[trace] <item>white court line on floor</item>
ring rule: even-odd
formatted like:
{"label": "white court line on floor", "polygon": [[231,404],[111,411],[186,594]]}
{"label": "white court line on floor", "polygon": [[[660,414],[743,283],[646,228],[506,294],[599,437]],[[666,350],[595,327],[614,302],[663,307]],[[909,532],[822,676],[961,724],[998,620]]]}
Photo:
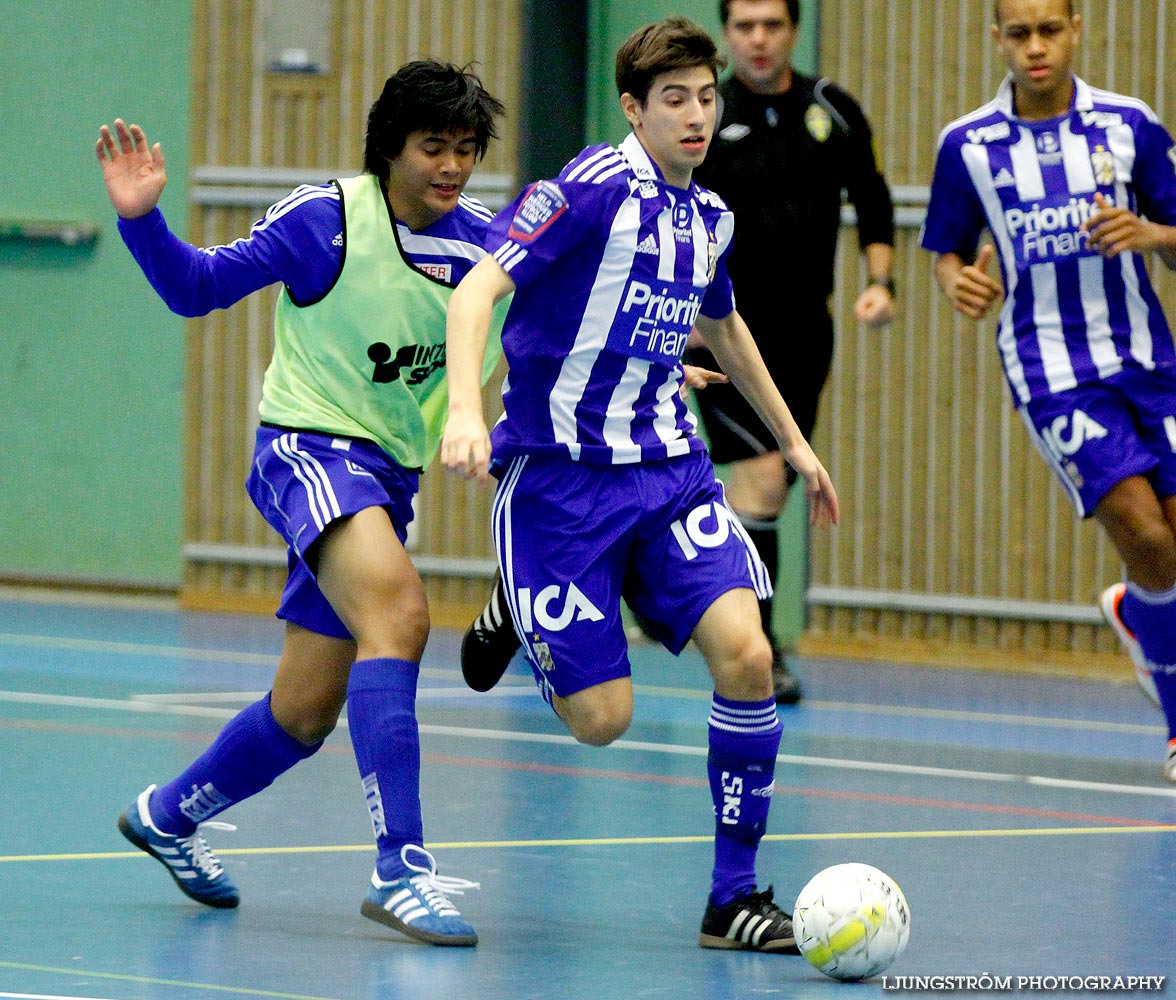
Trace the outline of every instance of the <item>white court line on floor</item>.
{"label": "white court line on floor", "polygon": [[[783,764],[805,767],[821,767],[846,770],[1059,788],[1176,799],[1176,788],[1169,788],[1055,778],[1043,776],[901,764],[897,763],[779,754],[776,760]],[[121,700],[45,694],[33,692],[0,691],[0,702],[47,705],[63,707],[100,709],[146,714],[177,715],[227,720],[236,714],[236,710],[202,706],[167,704],[144,700]],[[420,724],[421,734],[495,741],[579,746],[571,735],[427,724]],[[620,739],[609,745],[611,749],[706,757],[708,747]],[[340,718],[339,728],[347,728],[346,718]]]}
{"label": "white court line on floor", "polygon": [[[1163,735],[1167,730],[1161,725],[998,713],[806,699],[802,709],[812,711],[840,711],[878,715],[978,722],[1144,735]],[[0,633],[0,645],[21,646],[154,657],[168,657],[209,662],[241,663],[276,667],[279,654],[251,653],[203,648],[5,633]],[[636,693],[709,701],[712,693],[703,690],[634,684]],[[229,702],[240,693],[218,692],[205,695],[137,695],[132,697],[159,700],[218,700]],[[511,697],[534,689],[526,679],[512,684],[506,678],[507,687],[497,687],[481,696]],[[420,693],[425,698],[450,698],[469,693],[463,689],[423,688]],[[434,679],[451,679],[456,671],[422,667],[421,676]]]}
{"label": "white court line on floor", "polygon": [[166,657],[213,662],[241,663],[276,666],[278,659],[278,653],[255,653],[194,647],[146,644],[142,643],[5,633],[0,633],[0,645],[87,652],[110,653],[129,656]]}
{"label": "white court line on floor", "polygon": [[[1166,733],[1164,726],[1135,723],[1122,723],[1094,720],[945,709],[934,709],[908,706],[826,701],[807,699],[804,706],[806,710],[847,712],[874,715],[920,718],[945,721],[963,721],[1031,727],[1119,733],[1131,735],[1162,735]],[[193,692],[132,694],[130,699],[165,704],[217,703],[250,702],[263,697],[266,692]],[[535,696],[535,688],[528,682],[504,682],[489,691],[475,694],[465,687],[423,687],[418,690],[418,699],[431,699]],[[669,697],[686,697],[692,700],[711,701],[712,693],[691,689],[658,688],[648,689],[641,685],[633,685],[637,694],[650,692]],[[435,671],[450,676],[449,672]]]}
{"label": "white court line on floor", "polygon": [[12,1000],[103,1000],[103,998],[72,996],[49,995],[0,992],[0,998],[12,998]]}
{"label": "white court line on floor", "polygon": [[[175,646],[8,633],[0,633],[0,646],[22,647],[169,659],[200,662],[233,663],[277,668],[279,653],[255,653],[198,647]],[[420,673],[422,677],[453,678],[456,671],[422,666]]]}
{"label": "white court line on floor", "polygon": [[[909,706],[827,701],[807,699],[803,708],[810,711],[835,711],[874,715],[906,717],[946,721],[961,721],[1029,727],[1117,733],[1132,735],[1164,735],[1167,731],[1164,726],[1134,723],[1122,723],[1094,720],[945,709],[934,709]],[[165,704],[218,703],[251,702],[264,696],[266,692],[193,692],[132,694],[130,699]],[[465,686],[447,687],[421,687],[417,698],[428,700],[469,697],[533,697],[536,693],[534,686],[526,681],[512,683],[505,681],[489,691],[475,694]],[[694,689],[648,688],[634,684],[634,693],[653,693],[664,696],[710,701],[713,694]],[[439,671],[435,673],[452,676],[451,672]]]}

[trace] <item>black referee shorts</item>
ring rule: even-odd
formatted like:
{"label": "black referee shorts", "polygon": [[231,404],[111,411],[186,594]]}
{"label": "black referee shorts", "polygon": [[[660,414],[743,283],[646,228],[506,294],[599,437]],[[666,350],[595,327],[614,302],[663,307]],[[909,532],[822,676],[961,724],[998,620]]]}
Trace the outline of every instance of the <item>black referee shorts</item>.
{"label": "black referee shorts", "polygon": [[[826,310],[803,323],[790,317],[788,335],[774,330],[775,336],[764,337],[764,325],[760,324],[756,340],[767,367],[805,438],[811,439],[816,420],[820,395],[830,372],[834,343],[832,319]],[[709,443],[711,457],[715,464],[727,464],[779,450],[777,441],[733,384],[712,384],[694,395]],[[684,362],[715,371],[720,370],[714,356],[707,349],[691,349],[686,352]],[[795,476],[789,468],[789,482]],[[748,321],[753,333],[758,329]]]}

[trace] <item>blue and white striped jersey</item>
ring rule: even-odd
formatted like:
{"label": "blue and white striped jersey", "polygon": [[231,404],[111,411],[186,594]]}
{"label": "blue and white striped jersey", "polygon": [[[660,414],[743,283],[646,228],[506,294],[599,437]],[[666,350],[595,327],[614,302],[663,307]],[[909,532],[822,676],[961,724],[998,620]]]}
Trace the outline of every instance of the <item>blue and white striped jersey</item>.
{"label": "blue and white striped jersey", "polygon": [[[338,185],[330,183],[322,185],[301,185],[268,209],[246,236],[224,245],[198,248],[173,235],[158,208],[138,219],[119,219],[118,227],[126,245],[158,294],[173,312],[189,317],[205,315],[214,309],[227,307],[273,282],[283,282],[296,305],[308,305],[324,297],[337,280],[343,265],[343,213]],[[431,277],[453,287],[486,253],[482,246],[492,213],[476,199],[461,195],[457,208],[418,232],[397,221],[395,231],[404,259]]]}
{"label": "blue and white striped jersey", "polygon": [[655,460],[705,449],[695,432],[695,420],[680,396],[682,349],[698,314],[721,319],[734,311],[734,298],[725,263],[733,231],[733,217],[719,197],[693,183],[688,191],[669,186],[634,134],[618,146],[590,146],[570,162],[555,180],[537,182],[494,218],[485,245],[515,282],[516,290],[501,338],[510,369],[504,392],[505,413],[491,435],[496,459],[519,453],[545,453],[593,463],[616,464]]}
{"label": "blue and white striped jersey", "polygon": [[1080,225],[1096,212],[1095,193],[1160,224],[1176,225],[1176,154],[1171,137],[1144,102],[1093,88],[1075,77],[1075,99],[1068,115],[1045,121],[1022,121],[1015,116],[1011,78],[1006,78],[993,101],[947,126],[941,134],[928,211],[921,239],[925,249],[971,258],[984,227],[992,232],[1007,294],[998,321],[997,342],[1016,406],[1112,376],[1127,366],[1147,368],[1176,365],[1172,336],[1140,255],[1128,252],[1108,261],[1090,248]]}

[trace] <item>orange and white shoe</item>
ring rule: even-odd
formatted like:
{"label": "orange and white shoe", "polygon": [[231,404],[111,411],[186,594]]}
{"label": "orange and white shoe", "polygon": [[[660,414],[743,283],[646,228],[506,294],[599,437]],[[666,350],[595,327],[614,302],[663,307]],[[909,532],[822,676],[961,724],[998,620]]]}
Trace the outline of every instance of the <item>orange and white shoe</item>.
{"label": "orange and white shoe", "polygon": [[[1120,615],[1120,606],[1126,591],[1126,584],[1120,581],[1104,590],[1100,598],[1100,606],[1103,614],[1107,621],[1113,628],[1134,666],[1137,683],[1145,694],[1157,707],[1161,705],[1150,666],[1134,633],[1126,626]],[[1170,751],[1167,768],[1170,773],[1176,767],[1176,761]],[[1176,781],[1176,776],[1168,778]]]}

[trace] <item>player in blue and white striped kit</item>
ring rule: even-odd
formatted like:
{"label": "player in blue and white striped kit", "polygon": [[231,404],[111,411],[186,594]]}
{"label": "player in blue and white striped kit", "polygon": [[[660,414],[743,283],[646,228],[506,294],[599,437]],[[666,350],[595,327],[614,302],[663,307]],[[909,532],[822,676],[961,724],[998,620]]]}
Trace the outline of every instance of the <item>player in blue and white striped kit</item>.
{"label": "player in blue and white striped kit", "polygon": [[[837,519],[837,498],[827,474],[796,427],[735,307],[726,262],[734,221],[721,199],[691,182],[692,169],[704,158],[714,126],[717,52],[707,34],[684,18],[672,18],[634,33],[617,54],[617,88],[633,133],[617,148],[595,145],[574,158],[558,178],[531,186],[492,222],[486,248],[494,255],[476,265],[454,294],[447,320],[451,402],[441,458],[452,469],[483,475],[492,455],[500,479],[492,521],[506,606],[493,623],[521,637],[541,691],[580,742],[604,746],[624,734],[632,719],[633,695],[620,603],[623,596],[672,652],[697,641],[714,680],[708,766],[716,823],[714,873],[700,939],[702,946],[795,953],[791,919],[773,902],[772,889],[756,892],[755,856],[766,825],[781,730],[772,690],[770,646],[761,626],[757,598],[768,593],[767,571],[728,505],[680,391],[684,375],[680,357],[690,330],[697,327],[723,368],[753,403],[806,483],[815,520],[824,526]],[[477,378],[492,305],[513,290],[515,295],[502,333],[509,369],[503,418],[488,437]],[[492,686],[506,667],[503,657],[479,666],[463,649],[463,669],[475,687]]]}
{"label": "player in blue and white striped kit", "polygon": [[[997,341],[1010,390],[1033,440],[1062,483],[1080,516],[1097,518],[1125,562],[1127,579],[1102,594],[1103,610],[1130,654],[1142,686],[1164,709],[1170,727],[1165,777],[1176,783],[1176,352],[1165,316],[1147,275],[1145,254],[1157,250],[1168,267],[1176,267],[1176,146],[1151,109],[1139,100],[1093,88],[1070,71],[1082,24],[1070,0],[997,0],[993,33],[1010,69],[994,100],[948,126],[941,134],[922,246],[936,254],[936,278],[957,310],[977,320],[986,314],[1003,289],[986,270],[994,254],[1000,261],[1006,299],[998,317]],[[975,253],[983,228],[988,227],[996,244]]]}

